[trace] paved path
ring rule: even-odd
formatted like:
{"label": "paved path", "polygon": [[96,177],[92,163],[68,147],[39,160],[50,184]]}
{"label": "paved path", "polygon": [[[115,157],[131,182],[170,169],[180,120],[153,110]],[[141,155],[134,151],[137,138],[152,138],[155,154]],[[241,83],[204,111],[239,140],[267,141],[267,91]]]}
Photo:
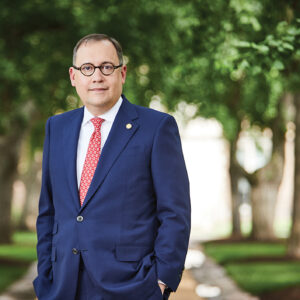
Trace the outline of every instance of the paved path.
{"label": "paved path", "polygon": [[36,263],[33,263],[28,270],[24,277],[10,286],[6,291],[4,294],[0,295],[0,300],[31,300],[35,299],[35,294],[33,289],[32,282],[36,275]]}
{"label": "paved path", "polygon": [[[240,289],[237,285],[226,273],[224,268],[217,264],[213,260],[206,256],[200,268],[191,268],[191,272],[193,277],[199,283],[196,289],[197,290],[197,294],[201,295],[204,299],[219,300],[259,300],[259,298],[253,296]],[[201,251],[201,247],[197,247],[196,249]],[[204,296],[206,292],[207,296]]]}
{"label": "paved path", "polygon": [[191,270],[194,278],[199,282],[200,286],[198,286],[199,292],[202,285],[205,289],[206,286],[209,295],[209,288],[213,289],[214,288],[219,288],[220,294],[213,297],[209,297],[206,299],[217,300],[259,300],[259,298],[253,296],[241,290],[232,279],[228,277],[224,269],[218,265],[212,260],[210,258],[206,258],[204,263],[201,268]]}
{"label": "paved path", "polygon": [[204,299],[198,296],[195,291],[197,284],[198,284],[194,278],[189,270],[185,270],[183,274],[182,280],[178,289],[176,293],[172,293],[169,299],[172,300],[204,300]]}

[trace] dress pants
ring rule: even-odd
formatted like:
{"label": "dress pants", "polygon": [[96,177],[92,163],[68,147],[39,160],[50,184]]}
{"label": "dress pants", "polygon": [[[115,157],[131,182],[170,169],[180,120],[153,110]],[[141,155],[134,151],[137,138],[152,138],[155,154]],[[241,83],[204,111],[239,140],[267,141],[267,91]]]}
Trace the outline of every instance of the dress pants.
{"label": "dress pants", "polygon": [[[93,283],[88,274],[84,265],[82,258],[80,256],[80,264],[78,278],[77,288],[75,300],[103,300],[98,289]],[[169,294],[167,291],[160,297],[158,294],[157,296],[153,295],[153,300],[162,300],[166,300],[169,298]],[[122,300],[120,299],[115,299],[118,300]],[[140,299],[143,300],[147,300],[145,299]],[[151,299],[152,300],[152,296]]]}

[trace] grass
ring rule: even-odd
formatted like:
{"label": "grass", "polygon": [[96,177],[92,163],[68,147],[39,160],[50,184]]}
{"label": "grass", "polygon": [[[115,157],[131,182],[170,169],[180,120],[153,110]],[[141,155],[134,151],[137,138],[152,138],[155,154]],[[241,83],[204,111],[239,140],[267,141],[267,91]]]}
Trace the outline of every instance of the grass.
{"label": "grass", "polygon": [[14,243],[18,244],[34,246],[35,247],[37,241],[37,237],[35,232],[16,232],[13,237],[13,239]]}
{"label": "grass", "polygon": [[[300,261],[283,260],[286,252],[286,246],[282,243],[247,243],[243,242],[223,243],[212,243],[214,242],[204,245],[206,254],[214,258],[218,263],[223,264],[227,272],[238,284],[241,288],[255,295],[260,295],[266,292],[277,290],[291,286],[300,285]],[[247,259],[251,259],[251,261],[247,262]],[[261,258],[266,257],[265,261]],[[254,261],[256,257],[258,261]]]}
{"label": "grass", "polygon": [[21,277],[26,272],[27,268],[26,266],[10,266],[0,265],[1,266],[0,271],[0,293],[4,291],[7,286],[8,286],[17,279]]}
{"label": "grass", "polygon": [[35,248],[36,244],[36,234],[28,232],[16,232],[13,237],[13,244],[0,245],[0,292],[2,292],[5,288],[25,274],[27,267],[32,262],[36,260],[36,252]]}
{"label": "grass", "polygon": [[226,269],[229,275],[233,277],[236,282],[245,290],[255,295],[259,295],[265,292],[282,289],[291,286],[300,285],[300,262],[272,262],[261,262],[257,263],[230,263],[226,265]]}
{"label": "grass", "polygon": [[14,234],[13,239],[13,244],[1,245],[0,246],[0,256],[2,259],[5,258],[15,260],[19,260],[25,262],[31,262],[37,259],[36,254],[35,248],[36,242],[36,235],[35,233],[27,232],[18,232]]}
{"label": "grass", "polygon": [[238,243],[207,243],[205,246],[205,251],[208,255],[213,257],[219,264],[224,264],[228,262],[244,259],[256,257],[260,256],[264,256],[268,257],[273,256],[277,257],[284,256],[286,252],[286,246],[282,243],[254,243],[240,242]]}

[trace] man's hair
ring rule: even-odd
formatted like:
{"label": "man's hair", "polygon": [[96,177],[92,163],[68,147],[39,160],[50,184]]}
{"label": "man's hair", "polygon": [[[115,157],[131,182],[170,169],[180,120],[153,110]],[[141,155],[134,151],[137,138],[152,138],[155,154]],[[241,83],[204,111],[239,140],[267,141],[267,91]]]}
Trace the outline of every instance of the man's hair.
{"label": "man's hair", "polygon": [[123,55],[122,48],[119,42],[115,39],[105,34],[90,34],[86,36],[85,36],[78,41],[73,50],[73,65],[75,65],[77,52],[80,46],[85,43],[86,44],[90,41],[98,41],[107,40],[111,42],[115,48],[116,50],[119,61],[119,64],[123,64]]}

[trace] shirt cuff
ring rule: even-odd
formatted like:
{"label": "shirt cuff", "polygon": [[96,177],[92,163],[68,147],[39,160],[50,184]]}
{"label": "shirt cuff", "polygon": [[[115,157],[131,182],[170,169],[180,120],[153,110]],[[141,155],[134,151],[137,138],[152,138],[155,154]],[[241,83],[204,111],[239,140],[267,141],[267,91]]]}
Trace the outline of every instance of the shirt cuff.
{"label": "shirt cuff", "polygon": [[162,284],[167,287],[167,285],[165,283],[158,279],[158,283],[161,284]]}

